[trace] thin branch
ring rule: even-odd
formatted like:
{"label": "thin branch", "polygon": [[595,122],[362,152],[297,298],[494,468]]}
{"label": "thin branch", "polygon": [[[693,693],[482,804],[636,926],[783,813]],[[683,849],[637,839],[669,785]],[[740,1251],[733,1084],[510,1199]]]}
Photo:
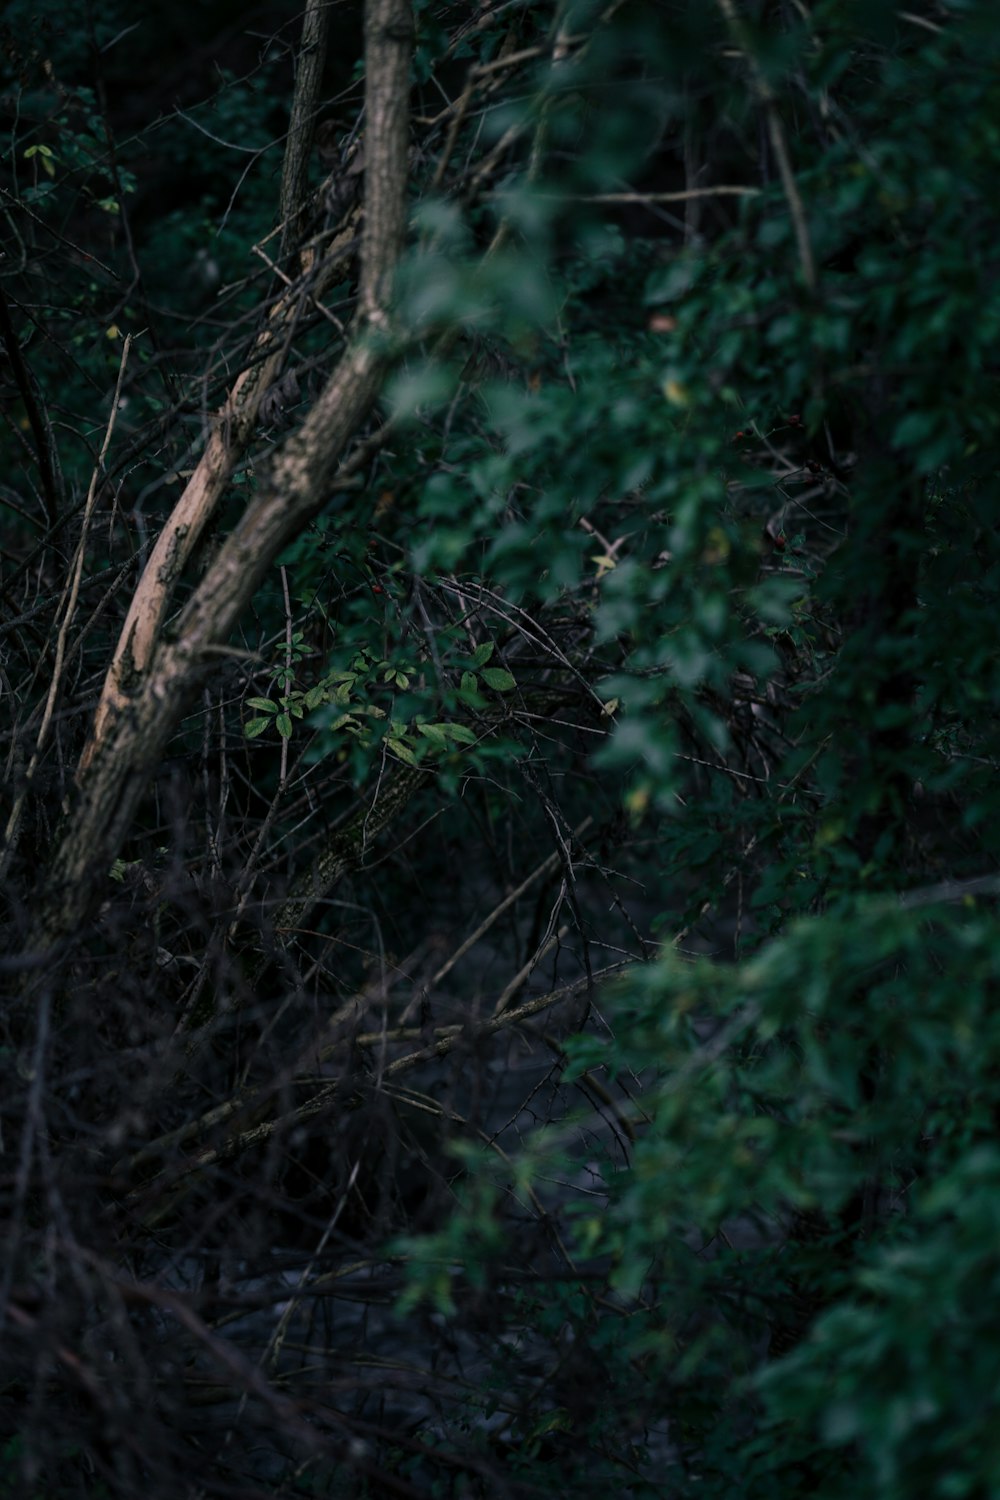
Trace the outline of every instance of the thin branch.
{"label": "thin branch", "polygon": [[[748,186],[724,185],[667,192],[626,191],[592,194],[582,194],[540,193],[537,197],[564,202],[600,203],[609,204],[652,204],[689,201],[696,199],[726,196],[755,197],[761,194],[761,189]],[[510,189],[499,189],[494,192],[493,197],[514,196]]]}
{"label": "thin branch", "polygon": [[964,901],[980,896],[1000,895],[1000,875],[993,874],[964,880],[948,881],[900,894],[898,904],[905,910],[918,908],[932,904]]}
{"label": "thin branch", "polygon": [[47,415],[38,402],[36,384],[26,364],[11,317],[6,295],[0,285],[0,331],[33,434],[46,518],[50,527],[57,525],[62,499],[62,477],[59,471],[59,459]]}
{"label": "thin branch", "polygon": [[[231,1160],[271,1137],[276,1131],[292,1129],[327,1111],[344,1090],[343,1080],[337,1079],[320,1089],[310,1100],[278,1118],[260,1121],[236,1133],[218,1146],[207,1148],[186,1160],[175,1171],[168,1170],[129,1195],[129,1199],[147,1230],[165,1222],[204,1172],[224,1161]],[[382,1081],[394,1078],[425,1061],[446,1056],[460,1045],[471,1045],[509,1029],[574,997],[592,983],[590,975],[583,975],[569,983],[486,1020],[449,1031],[430,1043],[387,1064],[381,1075]],[[251,1115],[259,1106],[259,1093],[215,1107],[202,1121],[218,1121],[245,1109]],[[624,960],[599,970],[592,976],[593,982],[605,981],[631,965]],[[166,1196],[147,1210],[142,1209],[141,1198],[170,1183]],[[133,1158],[133,1163],[148,1159],[154,1153],[147,1147]],[[176,1135],[190,1136],[192,1126],[186,1125]],[[340,1018],[355,1005],[353,1000],[339,1012]],[[172,1138],[164,1136],[157,1145],[168,1145]]]}
{"label": "thin branch", "polygon": [[562,942],[571,929],[565,924],[545,937],[540,944],[518,972],[512,977],[495,1003],[493,1017],[500,1016],[507,1008],[511,999],[524,985],[537,967],[552,949]]}
{"label": "thin branch", "polygon": [[944,28],[928,19],[905,10],[897,11],[899,18],[915,26],[923,28],[935,34],[943,34]]}
{"label": "thin branch", "polygon": [[119,411],[123,379],[132,342],[132,335],[128,334],[124,341],[115,391],[102,446],[90,480],[73,568],[57,637],[54,666],[37,739],[24,782],[14,802],[5,830],[5,847],[0,863],[0,878],[5,873],[14,850],[17,832],[28,792],[46,743],[61,684],[68,637],[79,597],[86,553],[87,536],[96,501],[99,485],[105,474],[104,464]]}
{"label": "thin branch", "polygon": [[[457,964],[482,938],[502,915],[536,882],[557,869],[561,858],[561,851],[555,850],[539,865],[493,909],[473,932],[430,979],[427,986],[428,990],[438,986]],[[578,838],[594,821],[589,815],[573,830],[573,838]]]}
{"label": "thin branch", "polygon": [[794,227],[800,262],[806,286],[811,292],[815,291],[817,283],[815,264],[804,206],[797,185],[784,131],[770,84],[756,60],[742,20],[737,11],[733,0],[715,0],[736,43],[748,64],[754,89],[765,111],[769,135]]}

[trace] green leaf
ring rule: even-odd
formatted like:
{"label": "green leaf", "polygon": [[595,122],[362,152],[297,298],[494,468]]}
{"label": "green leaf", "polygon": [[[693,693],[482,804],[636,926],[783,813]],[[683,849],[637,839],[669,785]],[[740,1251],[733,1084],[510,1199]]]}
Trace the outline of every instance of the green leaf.
{"label": "green leaf", "polygon": [[474,744],[478,741],[475,733],[466,725],[454,723],[449,723],[440,726],[446,735],[454,741],[461,744]]}
{"label": "green leaf", "polygon": [[910,412],[903,416],[895,426],[892,436],[892,440],[895,446],[901,447],[919,446],[935,433],[935,416],[927,411],[919,410]]}
{"label": "green leaf", "polygon": [[428,361],[398,372],[386,385],[385,398],[398,422],[413,418],[418,412],[433,410],[444,404],[453,393],[455,384],[455,373],[447,367]]}
{"label": "green leaf", "polygon": [[247,739],[253,739],[259,736],[267,729],[268,729],[273,721],[268,717],[257,717],[247,722],[244,726],[244,734]]}
{"label": "green leaf", "polygon": [[277,714],[279,710],[276,702],[267,698],[255,697],[251,697],[244,700],[248,706],[270,714]]}
{"label": "green leaf", "polygon": [[25,159],[29,159],[37,155],[40,159],[44,170],[50,178],[55,176],[55,169],[53,163],[57,159],[54,152],[46,145],[40,144],[27,148],[24,154]]}
{"label": "green leaf", "polygon": [[418,732],[423,735],[437,747],[441,749],[447,749],[447,737],[446,733],[448,725],[422,723],[415,726]]}
{"label": "green leaf", "polygon": [[474,673],[466,671],[462,675],[460,687],[463,694],[478,694],[478,680]]}
{"label": "green leaf", "polygon": [[495,648],[495,642],[483,642],[475,651],[472,658],[474,665],[481,668],[490,659],[494,652]]}
{"label": "green leaf", "polygon": [[511,691],[516,685],[514,677],[506,670],[501,668],[484,668],[481,675],[488,686],[494,690],[500,692]]}
{"label": "green leaf", "polygon": [[280,736],[286,740],[290,739],[293,731],[292,721],[289,713],[282,713],[277,716],[275,723],[277,729]]}
{"label": "green leaf", "polygon": [[656,305],[679,300],[688,294],[697,279],[700,267],[698,257],[679,255],[664,268],[653,274],[650,278],[644,299],[647,305]]}
{"label": "green leaf", "polygon": [[413,751],[397,738],[389,738],[386,742],[388,747],[399,759],[412,766],[416,767],[418,763]]}

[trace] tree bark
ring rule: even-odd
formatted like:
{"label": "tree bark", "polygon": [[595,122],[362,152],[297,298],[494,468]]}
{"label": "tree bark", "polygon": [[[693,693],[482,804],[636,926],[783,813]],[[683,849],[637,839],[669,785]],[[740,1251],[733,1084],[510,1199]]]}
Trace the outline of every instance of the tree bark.
{"label": "tree bark", "polygon": [[281,220],[281,250],[283,255],[292,250],[298,241],[300,223],[307,192],[309,156],[315,129],[315,120],[326,54],[330,7],[327,0],[307,0],[301,41],[296,61],[295,88],[283,167],[280,208]]}
{"label": "tree bark", "polygon": [[[405,229],[410,56],[413,27],[408,0],[370,0],[366,8],[366,144],[365,223],[361,251],[361,298],[344,355],[302,425],[277,452],[256,496],[183,611],[171,642],[161,638],[165,597],[143,598],[125,633],[125,648],[99,711],[101,722],[82,763],[78,796],[44,884],[29,942],[30,952],[44,953],[72,937],[105,889],[108,872],[153,773],[195,687],[225,651],[228,638],[278,553],[328,500],[330,480],[339,457],[368,416],[382,386],[392,353],[384,332],[389,327],[392,280]],[[204,483],[214,489],[231,467],[231,448],[219,429],[203,458]],[[189,533],[177,534],[174,514],[170,522],[175,548],[185,549]],[[138,618],[145,619],[142,659],[137,654]]]}

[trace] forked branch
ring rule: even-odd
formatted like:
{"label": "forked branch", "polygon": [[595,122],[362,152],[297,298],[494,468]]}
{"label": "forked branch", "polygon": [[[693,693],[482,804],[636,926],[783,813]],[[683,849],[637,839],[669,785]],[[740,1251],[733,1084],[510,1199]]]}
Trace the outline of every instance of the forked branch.
{"label": "forked branch", "polygon": [[[277,554],[328,500],[335,464],[372,409],[389,366],[390,352],[381,331],[388,326],[392,279],[405,227],[410,49],[413,29],[409,0],[370,0],[366,10],[366,115],[368,131],[360,305],[342,358],[302,425],[278,450],[258,494],[226,542],[180,616],[172,642],[161,640],[164,599],[152,591],[133,612],[102,707],[102,718],[82,775],[78,803],[54,858],[32,934],[32,948],[43,952],[75,931],[104,886],[106,874],[129,827],[148,780],[203,673],[242,615]],[[189,502],[196,518],[218,493],[232,464],[232,427],[227,435],[219,426],[203,462],[201,479]],[[257,384],[239,415],[241,436],[261,387]],[[126,692],[121,673],[127,662],[131,675]]]}

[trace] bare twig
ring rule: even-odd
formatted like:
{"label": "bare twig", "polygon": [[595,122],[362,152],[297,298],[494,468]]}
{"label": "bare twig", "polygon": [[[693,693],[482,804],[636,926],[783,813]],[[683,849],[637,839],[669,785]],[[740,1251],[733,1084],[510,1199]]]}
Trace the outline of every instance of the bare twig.
{"label": "bare twig", "polygon": [[0,878],[5,873],[14,850],[17,832],[30,786],[46,744],[61,683],[68,636],[77,607],[86,553],[87,536],[96,501],[99,485],[104,476],[104,461],[109,448],[120,405],[122,384],[133,337],[129,333],[124,340],[115,390],[102,446],[90,480],[78,542],[57,636],[54,666],[36,743],[27,771],[24,783],[15,799],[5,830],[5,847],[0,863]]}
{"label": "bare twig", "polygon": [[715,0],[734,39],[748,64],[754,89],[765,111],[769,136],[778,166],[783,188],[793,222],[804,282],[810,291],[815,291],[817,283],[815,264],[804,206],[797,185],[784,131],[771,85],[756,60],[742,20],[733,0]]}
{"label": "bare twig", "polygon": [[36,384],[25,362],[20,343],[13,325],[6,296],[0,284],[0,331],[33,435],[46,519],[50,527],[56,525],[61,507],[63,486],[58,454],[47,413],[39,401]]}

